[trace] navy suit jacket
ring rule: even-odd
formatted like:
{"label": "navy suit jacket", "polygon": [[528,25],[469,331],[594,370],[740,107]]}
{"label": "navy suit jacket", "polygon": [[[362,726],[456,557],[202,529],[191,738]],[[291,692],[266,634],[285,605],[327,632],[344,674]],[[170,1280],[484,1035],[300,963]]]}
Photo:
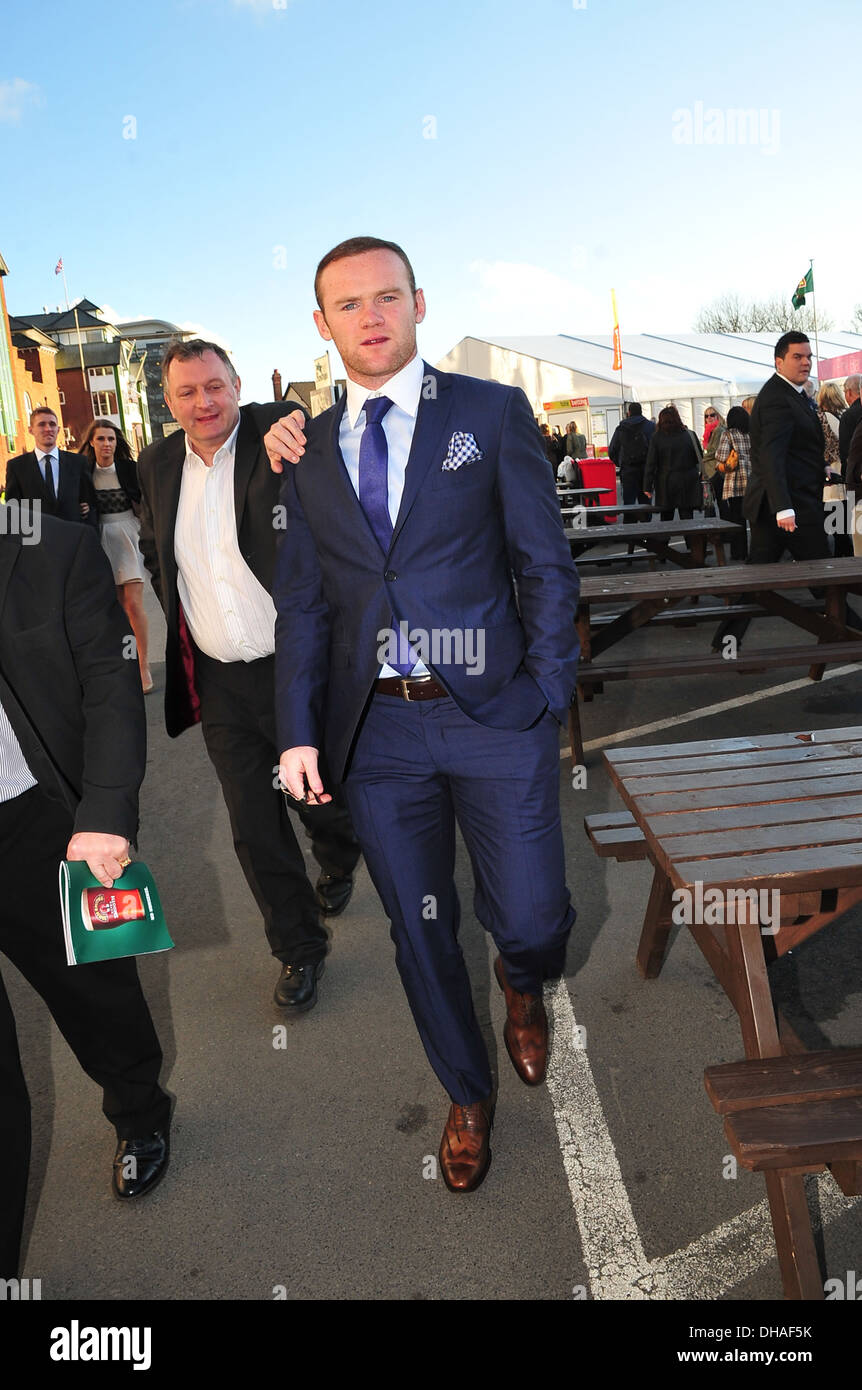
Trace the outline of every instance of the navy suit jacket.
{"label": "navy suit jacket", "polygon": [[[341,780],[380,666],[381,633],[402,621],[433,636],[434,631],[481,631],[484,639],[484,670],[463,651],[441,639],[439,661],[428,655],[425,662],[467,715],[482,725],[504,729],[529,728],[548,707],[562,723],[574,692],[579,648],[575,622],[579,583],[563,529],[555,487],[528,402],[522,390],[436,370],[424,364],[425,375],[401,503],[388,552],[384,556],[358,501],[337,443],[347,398],[307,425],[308,446],[299,465],[287,465],[281,496],[285,522],[276,557],[276,712],[280,752],[294,746],[325,747],[333,776]],[[472,435],[483,457],[454,469],[442,469],[454,431]]]}

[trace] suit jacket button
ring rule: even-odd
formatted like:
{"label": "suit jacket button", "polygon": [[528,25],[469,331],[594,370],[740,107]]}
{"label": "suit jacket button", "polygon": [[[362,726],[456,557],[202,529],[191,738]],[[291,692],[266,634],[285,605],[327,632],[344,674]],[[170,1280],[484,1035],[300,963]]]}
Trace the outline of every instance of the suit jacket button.
{"label": "suit jacket button", "polygon": [[393,581],[397,579],[397,574],[392,570],[386,570],[384,574],[384,579],[387,581]]}

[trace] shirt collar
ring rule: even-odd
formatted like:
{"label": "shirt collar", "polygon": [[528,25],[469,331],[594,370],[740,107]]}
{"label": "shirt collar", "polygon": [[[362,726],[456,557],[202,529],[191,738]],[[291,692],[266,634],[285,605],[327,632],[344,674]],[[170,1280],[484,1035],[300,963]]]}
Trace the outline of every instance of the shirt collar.
{"label": "shirt collar", "polygon": [[45,458],[58,459],[58,449],[55,445],[55,448],[47,453],[42,451],[37,447],[35,450],[37,461],[41,464]]}
{"label": "shirt collar", "polygon": [[[240,422],[239,416],[236,423],[230,435],[217,450],[213,458],[213,467],[225,458],[234,456],[236,443]],[[185,435],[186,460],[198,461],[202,466],[206,467],[205,463],[195,451],[191,444],[187,435]]]}
{"label": "shirt collar", "polygon": [[424,374],[424,363],[418,352],[412,360],[378,389],[363,387],[348,378],[347,385],[347,412],[350,428],[354,429],[367,399],[373,396],[385,395],[397,406],[414,419],[417,415]]}
{"label": "shirt collar", "polygon": [[792,389],[798,392],[801,396],[804,392],[804,384],[800,385],[791,382],[780,373],[776,371],[776,376]]}

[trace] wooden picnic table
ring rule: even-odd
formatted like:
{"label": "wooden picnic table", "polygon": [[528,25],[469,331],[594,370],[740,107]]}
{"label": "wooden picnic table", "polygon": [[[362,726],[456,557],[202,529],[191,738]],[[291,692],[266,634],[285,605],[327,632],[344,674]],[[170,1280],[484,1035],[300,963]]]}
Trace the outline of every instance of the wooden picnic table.
{"label": "wooden picnic table", "polygon": [[[705,565],[707,544],[713,547],[718,565],[725,565],[724,542],[741,529],[737,523],[718,518],[705,517],[695,519],[662,521],[653,519],[632,523],[607,524],[601,527],[565,526],[565,534],[573,548],[577,545],[587,546],[624,541],[631,547],[640,545],[651,555],[685,568],[699,568]],[[675,536],[684,538],[688,548],[684,550],[672,549],[670,542]],[[629,559],[628,554],[609,558]]]}
{"label": "wooden picnic table", "polygon": [[[640,975],[654,979],[662,968],[673,918],[684,921],[738,1014],[746,1059],[764,1059],[805,1053],[805,1047],[772,1002],[767,967],[862,900],[862,726],[621,749],[603,754],[610,777],[644,842],[654,873],[637,954]],[[764,1170],[786,1296],[823,1299],[823,1286],[803,1190],[805,1116],[822,1112],[799,1105],[789,1165]],[[859,1099],[850,1108],[828,1111],[835,1153],[859,1151]],[[847,1195],[862,1193],[862,1163],[826,1160],[836,1180]],[[823,1171],[823,1162],[809,1165],[805,1171]]]}
{"label": "wooden picnic table", "polygon": [[[862,634],[845,623],[847,593],[862,594],[862,566],[856,556],[837,559],[757,565],[740,564],[582,578],[576,622],[581,644],[578,690],[586,702],[602,689],[603,681],[703,674],[720,675],[733,671],[739,674],[771,668],[808,665],[810,678],[819,681],[827,663],[862,660]],[[760,613],[783,618],[793,626],[816,637],[817,642],[755,651],[676,656],[649,655],[613,662],[595,660],[646,623],[661,623],[665,615],[685,602],[711,595],[723,601],[724,606],[706,608],[702,616],[720,618],[754,606]],[[583,746],[577,697],[570,706],[570,736],[573,763],[583,763]],[[823,594],[823,613],[787,597],[786,591],[812,588]],[[593,621],[594,609],[612,606],[620,611],[604,622]],[[694,621],[699,612],[685,609],[686,615]]]}
{"label": "wooden picnic table", "polygon": [[[665,509],[651,503],[632,503],[628,504],[620,503],[603,503],[601,504],[592,504],[589,509],[590,514],[611,515],[622,514],[620,515],[646,518]],[[561,507],[561,513],[564,516],[585,510],[582,505],[569,507],[565,506]]]}
{"label": "wooden picnic table", "polygon": [[585,506],[598,505],[598,497],[612,491],[610,487],[595,486],[591,487],[577,487],[573,485],[557,484],[557,492],[561,500],[565,497],[581,497],[585,499]]}

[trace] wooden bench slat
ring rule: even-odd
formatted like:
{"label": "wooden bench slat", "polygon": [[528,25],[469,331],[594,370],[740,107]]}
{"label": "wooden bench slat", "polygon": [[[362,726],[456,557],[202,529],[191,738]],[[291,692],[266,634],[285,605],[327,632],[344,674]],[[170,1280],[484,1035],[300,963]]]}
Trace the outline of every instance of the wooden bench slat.
{"label": "wooden bench slat", "polygon": [[761,668],[769,669],[798,665],[813,665],[862,661],[862,641],[849,640],[833,643],[812,643],[798,646],[741,653],[731,661],[715,655],[680,658],[633,657],[623,661],[590,663],[580,666],[577,679],[579,686],[611,680],[660,678],[681,675],[704,675],[736,672],[742,674]]}
{"label": "wooden bench slat", "polygon": [[[806,764],[862,756],[862,738],[858,742],[799,744],[795,746],[754,751],[748,750],[731,751],[726,754],[705,755],[697,760],[696,773],[698,777],[705,773],[740,768],[748,770],[779,766],[803,765],[803,772]],[[625,769],[626,782],[635,777],[652,775],[661,776],[685,772],[691,778],[693,767],[691,758],[661,758],[629,763]]]}
{"label": "wooden bench slat", "polygon": [[[780,791],[781,785],[796,782],[803,776],[808,780],[829,779],[862,773],[862,755],[852,756],[848,754],[846,758],[820,762],[809,761],[804,764],[771,765],[754,764],[749,768],[729,768],[696,774],[699,789],[745,787],[752,788],[752,801],[773,786]],[[648,785],[651,794],[683,790],[692,784],[692,771],[658,775],[644,773],[642,780],[644,785]],[[626,778],[627,790],[637,796],[640,780],[635,774]]]}
{"label": "wooden bench slat", "polygon": [[629,811],[594,815],[585,818],[584,827],[596,854],[601,858],[613,858],[623,863],[645,858],[647,854],[645,837]]}
{"label": "wooden bench slat", "polygon": [[733,1152],[746,1169],[757,1171],[862,1159],[862,1096],[835,1100],[825,1100],[745,1110],[726,1116],[725,1130]]}
{"label": "wooden bench slat", "polygon": [[[607,762],[619,769],[621,775],[627,775],[627,764],[654,758],[659,760],[671,757],[688,757],[697,758],[719,751],[758,751],[765,748],[795,747],[802,741],[797,733],[782,732],[759,736],[756,740],[743,736],[735,738],[699,740],[642,747],[620,748],[606,751],[604,755]],[[862,725],[814,731],[813,736],[816,744],[849,742],[862,740]]]}
{"label": "wooden bench slat", "polygon": [[828,798],[818,802],[795,801],[690,812],[670,812],[660,815],[651,813],[651,823],[663,844],[667,834],[676,834],[683,849],[687,838],[693,849],[700,849],[700,838],[696,841],[690,837],[725,830],[733,831],[810,822],[815,823],[820,819],[839,819],[862,815],[862,794],[855,796]]}
{"label": "wooden bench slat", "polygon": [[741,1110],[797,1103],[808,1100],[836,1099],[840,1096],[862,1096],[862,1048],[827,1049],[827,1050],[761,1059],[751,1059],[708,1067],[704,1074],[706,1090],[717,1113],[723,1116]]}
{"label": "wooden bench slat", "polygon": [[[779,849],[783,850],[849,842],[862,841],[862,820],[825,819],[812,822],[808,820],[790,826],[782,825],[748,829],[744,837],[746,850],[751,854]],[[696,852],[698,859],[720,858],[727,855],[732,846],[728,843],[731,835],[737,846],[740,838],[737,828],[728,827],[724,830],[699,835],[695,842],[685,835],[662,835],[658,841],[664,854],[673,859],[679,859],[688,850]]]}
{"label": "wooden bench slat", "polygon": [[697,860],[674,863],[672,873],[673,885],[693,888],[698,881],[706,887],[756,889],[774,887],[780,889],[782,879],[791,880],[794,892],[817,888],[840,888],[858,882],[862,858],[862,842],[852,844],[827,846],[758,855],[737,854],[727,859]]}
{"label": "wooden bench slat", "polygon": [[697,790],[652,793],[648,781],[644,781],[634,799],[652,815],[669,811],[706,810],[731,806],[750,807],[777,802],[807,799],[822,800],[827,804],[831,797],[862,792],[862,776],[855,774],[836,776],[825,780],[816,778],[801,779],[795,782],[767,783],[760,788],[730,787],[718,792],[710,788]]}

